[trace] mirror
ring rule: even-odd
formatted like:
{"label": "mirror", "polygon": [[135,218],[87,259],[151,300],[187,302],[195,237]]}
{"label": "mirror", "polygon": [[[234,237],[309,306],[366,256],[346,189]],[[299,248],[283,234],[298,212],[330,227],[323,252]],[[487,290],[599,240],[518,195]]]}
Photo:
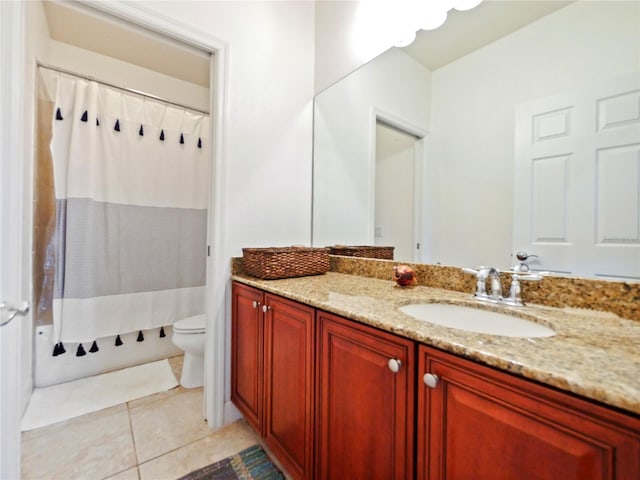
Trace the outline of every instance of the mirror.
{"label": "mirror", "polygon": [[[400,215],[413,208],[415,250],[395,255],[396,260],[459,266],[494,265],[505,270],[517,262],[514,253],[523,247],[514,243],[514,215],[517,196],[514,186],[515,127],[516,111],[520,105],[579,89],[583,86],[640,71],[639,3],[622,1],[532,2],[484,2],[472,11],[453,13],[441,29],[419,33],[416,42],[405,49],[390,49],[316,96],[314,110],[313,245],[387,245],[386,225],[377,220],[376,182],[393,183],[389,169],[376,168],[377,130],[383,125],[414,138],[411,154],[414,159],[414,204],[401,195],[397,186],[387,198],[386,208]],[[624,211],[638,219],[638,193],[625,197]],[[640,238],[628,238],[625,245],[632,247],[640,260]],[[528,19],[517,14],[544,4],[548,10],[533,11]],[[627,111],[630,124],[639,126],[638,111]],[[577,265],[559,270],[587,277]],[[431,50],[418,62],[424,42]]]}

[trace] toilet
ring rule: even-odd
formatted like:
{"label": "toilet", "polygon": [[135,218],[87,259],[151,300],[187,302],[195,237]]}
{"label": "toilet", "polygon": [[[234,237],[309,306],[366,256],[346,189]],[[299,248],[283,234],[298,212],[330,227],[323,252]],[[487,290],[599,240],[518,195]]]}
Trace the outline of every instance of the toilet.
{"label": "toilet", "polygon": [[204,360],[205,338],[205,324],[206,316],[203,314],[185,318],[175,322],[173,328],[172,342],[185,352],[180,384],[186,388],[193,388],[203,386],[204,382]]}

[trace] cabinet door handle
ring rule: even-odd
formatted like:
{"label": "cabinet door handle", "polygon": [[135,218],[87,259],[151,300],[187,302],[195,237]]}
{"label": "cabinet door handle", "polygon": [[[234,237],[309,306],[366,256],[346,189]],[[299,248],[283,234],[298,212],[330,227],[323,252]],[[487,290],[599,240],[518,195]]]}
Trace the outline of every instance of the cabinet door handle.
{"label": "cabinet door handle", "polygon": [[438,376],[434,374],[426,373],[423,377],[424,384],[431,388],[436,388],[439,382],[439,378]]}
{"label": "cabinet door handle", "polygon": [[260,307],[260,302],[254,300],[252,304],[254,309],[258,308],[259,305]]}
{"label": "cabinet door handle", "polygon": [[263,305],[262,308],[263,312],[266,313],[267,313],[267,311],[271,309],[271,307],[266,305]]}
{"label": "cabinet door handle", "polygon": [[388,362],[388,368],[394,373],[398,373],[403,363],[399,360],[394,358],[390,358]]}

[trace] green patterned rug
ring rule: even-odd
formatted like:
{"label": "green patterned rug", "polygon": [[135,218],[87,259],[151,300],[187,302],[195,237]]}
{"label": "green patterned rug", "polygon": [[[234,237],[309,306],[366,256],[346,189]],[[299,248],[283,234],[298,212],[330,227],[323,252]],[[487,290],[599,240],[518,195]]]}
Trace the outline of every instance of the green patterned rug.
{"label": "green patterned rug", "polygon": [[282,474],[269,459],[265,452],[260,445],[255,445],[244,450],[237,454],[192,472],[177,480],[285,480]]}

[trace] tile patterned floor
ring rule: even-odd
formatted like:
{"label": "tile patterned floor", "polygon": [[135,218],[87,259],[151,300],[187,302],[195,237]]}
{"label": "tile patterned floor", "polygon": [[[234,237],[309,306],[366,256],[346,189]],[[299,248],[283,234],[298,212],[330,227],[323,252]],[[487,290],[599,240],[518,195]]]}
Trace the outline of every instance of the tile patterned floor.
{"label": "tile patterned floor", "polygon": [[[188,389],[178,388],[45,427],[22,433],[22,480],[90,480],[94,479],[123,480],[173,480],[189,472],[231,455],[260,441],[244,421],[238,421],[215,432],[211,431],[202,417],[203,388]],[[178,379],[183,357],[169,359]],[[183,414],[179,417],[175,414],[178,410]]]}

